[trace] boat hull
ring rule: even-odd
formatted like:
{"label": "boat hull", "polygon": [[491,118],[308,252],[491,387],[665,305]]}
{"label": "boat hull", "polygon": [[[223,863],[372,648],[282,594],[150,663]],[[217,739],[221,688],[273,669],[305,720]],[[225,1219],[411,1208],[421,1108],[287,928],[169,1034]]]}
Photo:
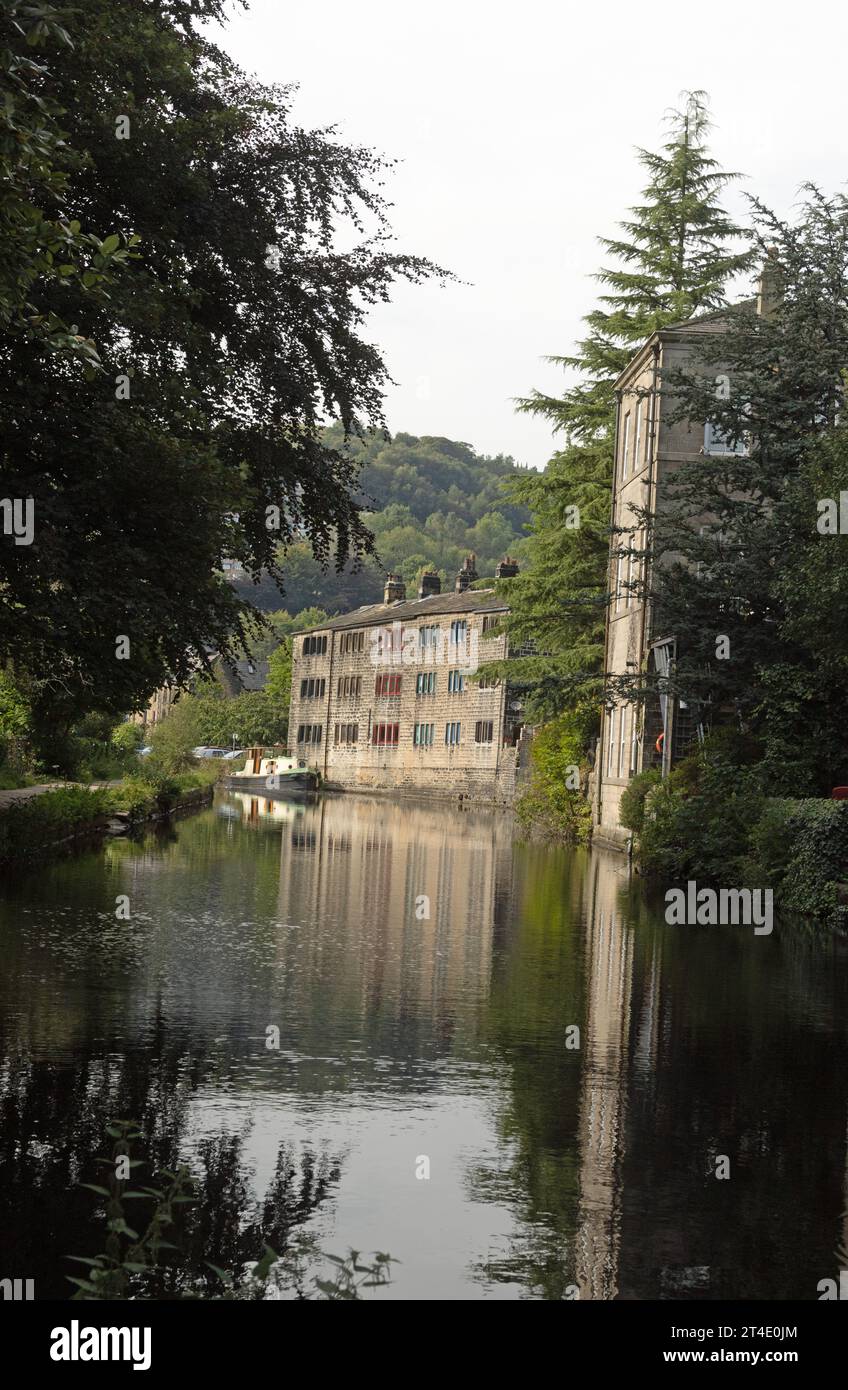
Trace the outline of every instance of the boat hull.
{"label": "boat hull", "polygon": [[229,776],[222,779],[222,784],[225,789],[270,799],[291,799],[305,796],[318,789],[318,777],[314,771],[306,769],[291,773],[285,773],[269,776],[262,774]]}

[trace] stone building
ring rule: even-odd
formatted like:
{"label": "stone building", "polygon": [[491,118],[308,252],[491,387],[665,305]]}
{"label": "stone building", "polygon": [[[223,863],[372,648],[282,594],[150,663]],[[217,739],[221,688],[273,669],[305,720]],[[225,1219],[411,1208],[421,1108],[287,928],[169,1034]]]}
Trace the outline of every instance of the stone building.
{"label": "stone building", "polygon": [[[640,562],[625,553],[636,537],[635,549],[645,549],[636,509],[662,510],[665,479],[685,461],[704,455],[727,454],[731,449],[709,422],[674,419],[674,402],[668,390],[661,392],[661,381],[700,357],[698,339],[723,332],[732,309],[700,316],[654,333],[636,353],[616,382],[618,405],[611,515],[611,534],[604,668],[609,675],[666,674],[676,655],[676,636],[658,629],[651,606],[629,585],[642,585],[647,577],[636,570]],[[635,774],[651,766],[660,766],[664,774],[702,732],[683,703],[659,694],[645,704],[621,702],[603,713],[592,781],[595,839],[623,846],[630,833],[620,825],[619,810],[622,793]],[[771,314],[775,301],[775,285],[768,264],[761,278],[756,305],[758,314]],[[722,366],[716,363],[717,381]]]}
{"label": "stone building", "polygon": [[[424,573],[417,598],[407,601],[404,583],[397,574],[387,575],[383,603],[365,606],[294,636],[291,704],[289,718],[289,753],[319,771],[329,788],[464,795],[495,802],[511,802],[514,793],[521,714],[505,683],[472,679],[479,666],[507,657],[507,637],[497,630],[508,605],[491,589],[472,589],[477,576],[474,555],[467,556],[452,593],[441,594],[438,574]],[[518,568],[508,556],[498,567],[497,578],[510,578]]]}

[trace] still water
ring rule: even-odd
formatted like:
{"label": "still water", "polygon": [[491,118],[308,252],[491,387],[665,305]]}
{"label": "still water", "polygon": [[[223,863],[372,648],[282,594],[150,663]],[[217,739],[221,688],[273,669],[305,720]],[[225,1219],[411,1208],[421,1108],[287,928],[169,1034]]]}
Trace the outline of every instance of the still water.
{"label": "still water", "polygon": [[[507,815],[369,798],[327,797],[299,806],[228,796],[206,811],[137,841],[117,840],[5,884],[0,918],[0,1277],[35,1277],[37,1298],[68,1296],[69,1255],[94,1255],[104,1247],[96,1197],[78,1184],[97,1181],[105,1124],[118,1117],[136,1118],[145,1133],[142,1157],[153,1166],[190,1162],[201,1196],[179,1239],[199,1278],[209,1261],[231,1270],[305,1233],[323,1250],[387,1250],[401,1262],[379,1299],[563,1299],[680,1298],[816,1299],[818,1280],[837,1277],[846,1232],[846,1176],[848,951],[844,942],[777,928],[770,938],[743,928],[672,928],[647,905],[621,857],[522,842]],[[129,899],[130,921],[115,918],[120,894]]]}

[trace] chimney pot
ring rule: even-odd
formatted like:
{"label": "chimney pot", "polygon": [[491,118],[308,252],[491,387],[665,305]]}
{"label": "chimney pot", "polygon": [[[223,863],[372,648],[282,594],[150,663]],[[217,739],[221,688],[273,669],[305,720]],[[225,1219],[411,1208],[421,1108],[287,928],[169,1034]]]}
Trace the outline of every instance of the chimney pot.
{"label": "chimney pot", "polygon": [[389,573],[386,577],[384,592],[384,603],[388,604],[393,602],[405,600],[406,596],[405,584],[400,574],[394,573]]}
{"label": "chimney pot", "polygon": [[439,574],[433,570],[422,573],[418,593],[418,598],[423,599],[433,595],[440,594],[441,588],[441,583]]}
{"label": "chimney pot", "polygon": [[479,578],[476,568],[476,555],[473,551],[466,555],[466,556],[462,567],[456,576],[455,587],[455,592],[460,593],[465,591]]}

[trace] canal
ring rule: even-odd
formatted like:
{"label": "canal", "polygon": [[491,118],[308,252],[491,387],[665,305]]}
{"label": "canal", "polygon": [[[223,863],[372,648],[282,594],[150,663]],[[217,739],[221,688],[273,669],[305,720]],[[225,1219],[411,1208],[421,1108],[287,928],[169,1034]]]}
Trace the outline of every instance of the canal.
{"label": "canal", "polygon": [[154,1166],[188,1161],[198,1180],[198,1203],[185,1208],[177,1234],[184,1277],[202,1280],[210,1262],[231,1270],[302,1237],[328,1252],[386,1250],[400,1262],[379,1299],[545,1299],[816,1298],[818,1281],[837,1277],[846,1236],[846,1182],[848,953],[844,941],[777,927],[770,937],[740,927],[668,927],[617,856],[524,842],[504,813],[354,797],[326,797],[301,806],[224,796],[210,809],[134,841],[121,838],[5,884],[0,913],[0,1276],[34,1278],[37,1297],[67,1297],[73,1255],[92,1256],[104,1247],[97,1197],[80,1183],[96,1182],[108,1122],[133,1117],[145,1136],[134,1155]]}

